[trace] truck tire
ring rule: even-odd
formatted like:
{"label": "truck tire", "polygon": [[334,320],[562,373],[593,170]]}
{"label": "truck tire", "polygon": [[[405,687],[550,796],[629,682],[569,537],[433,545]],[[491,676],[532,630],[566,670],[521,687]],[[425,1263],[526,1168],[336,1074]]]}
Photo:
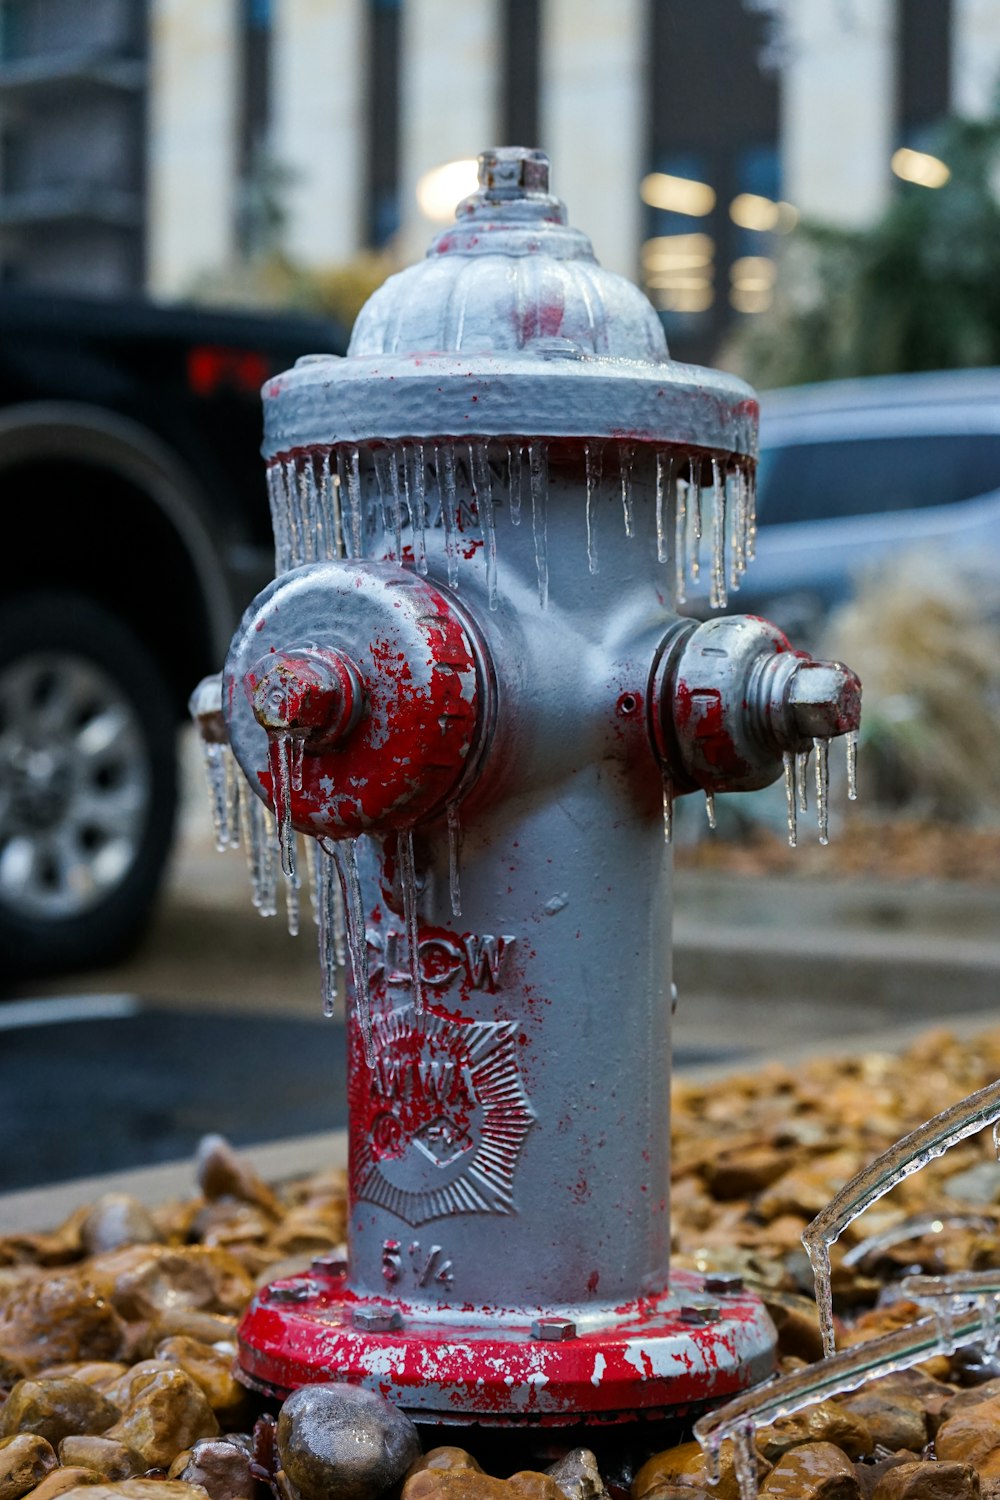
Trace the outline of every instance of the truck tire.
{"label": "truck tire", "polygon": [[128,624],[87,596],[66,591],[34,591],[15,596],[0,605],[0,984],[9,991],[10,981],[107,963],[121,956],[138,936],[155,896],[170,848],[177,799],[176,720],[170,691],[156,662]]}

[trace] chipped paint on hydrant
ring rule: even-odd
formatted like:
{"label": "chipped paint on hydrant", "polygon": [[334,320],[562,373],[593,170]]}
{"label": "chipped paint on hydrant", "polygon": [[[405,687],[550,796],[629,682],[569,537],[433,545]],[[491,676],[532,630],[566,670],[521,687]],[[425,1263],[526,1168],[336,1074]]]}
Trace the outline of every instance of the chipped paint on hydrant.
{"label": "chipped paint on hydrant", "polygon": [[[220,843],[231,841],[240,797],[259,907],[273,911],[277,861],[268,832],[273,811],[291,909],[297,912],[299,838],[312,858],[328,1002],[339,962],[348,966],[350,1213],[348,1252],[263,1290],[239,1332],[242,1378],[271,1392],[322,1379],[362,1381],[428,1421],[609,1421],[705,1406],[770,1374],[775,1335],[761,1303],[735,1279],[671,1272],[669,1214],[671,828],[675,797],[757,788],[790,777],[794,809],[805,758],[815,747],[819,787],[831,738],[856,733],[861,689],[849,668],[810,660],[763,620],[733,616],[698,624],[673,612],[704,566],[714,606],[723,605],[753,556],[757,404],[739,380],[670,361],[658,316],[635,286],[603,270],[550,191],[543,153],[510,148],[483,154],[479,186],[421,264],[389,280],[361,311],[347,357],[311,356],[264,388],[266,448],[278,577],[248,608],[219,683],[204,685],[194,704],[211,752]],[[250,789],[220,778],[219,701],[232,750]]]}

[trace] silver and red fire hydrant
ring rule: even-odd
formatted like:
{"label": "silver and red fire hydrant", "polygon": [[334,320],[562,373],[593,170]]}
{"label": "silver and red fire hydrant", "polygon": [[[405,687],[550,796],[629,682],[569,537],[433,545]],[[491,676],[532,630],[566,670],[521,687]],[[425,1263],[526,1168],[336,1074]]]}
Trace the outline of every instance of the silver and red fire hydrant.
{"label": "silver and red fire hydrant", "polygon": [[297,835],[317,854],[321,948],[332,972],[342,892],[348,968],[350,1226],[348,1252],[263,1290],[242,1322],[239,1359],[247,1382],[278,1393],[319,1378],[364,1382],[428,1421],[608,1420],[694,1408],[767,1376],[774,1366],[774,1332],[761,1304],[734,1279],[670,1271],[671,808],[681,794],[757,789],[786,774],[793,811],[805,758],[813,749],[822,793],[828,740],[857,730],[860,688],[850,670],[796,653],[776,628],[754,617],[685,620],[671,609],[703,567],[718,606],[753,556],[757,402],[740,381],[670,361],[657,315],[636,287],[602,269],[549,190],[545,156],[513,148],[482,156],[479,186],[421,264],[389,280],[361,311],[347,357],[310,356],[264,388],[266,445],[279,575],[247,610],[218,687],[199,703],[213,751],[227,737],[250,786],[250,840],[261,906],[269,904],[262,818],[274,810],[285,874],[294,889]]}

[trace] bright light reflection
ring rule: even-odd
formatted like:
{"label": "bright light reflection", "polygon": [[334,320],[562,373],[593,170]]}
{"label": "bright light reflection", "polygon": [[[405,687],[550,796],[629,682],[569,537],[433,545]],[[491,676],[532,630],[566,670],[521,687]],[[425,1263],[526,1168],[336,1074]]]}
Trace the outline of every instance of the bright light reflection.
{"label": "bright light reflection", "polygon": [[697,313],[705,311],[711,306],[714,300],[714,289],[707,283],[701,286],[683,287],[672,286],[662,289],[652,289],[651,299],[658,310],[682,313]]}
{"label": "bright light reflection", "polygon": [[729,209],[730,219],[740,227],[759,232],[769,232],[788,233],[795,227],[799,217],[797,209],[791,204],[783,201],[774,201],[762,195],[743,193],[733,199]]}
{"label": "bright light reflection", "polygon": [[447,223],[453,219],[458,204],[477,189],[478,181],[478,165],[475,159],[467,159],[450,162],[430,170],[419,179],[416,188],[416,195],[419,206],[425,217],[434,222]]}
{"label": "bright light reflection", "polygon": [[903,180],[925,187],[934,189],[942,187],[949,179],[951,174],[949,167],[940,159],[930,154],[906,148],[901,148],[893,154],[890,164],[892,172]]}
{"label": "bright light reflection", "polygon": [[736,311],[746,314],[757,314],[767,311],[773,304],[773,290],[772,286],[754,287],[743,285],[735,285],[731,288],[729,299],[731,304]]}
{"label": "bright light reflection", "polygon": [[734,288],[749,291],[762,291],[772,288],[776,279],[777,270],[775,262],[767,257],[750,256],[740,258],[733,262],[730,271],[730,278]]}
{"label": "bright light reflection", "polygon": [[640,183],[640,195],[644,202],[657,209],[693,216],[705,216],[713,211],[716,201],[716,194],[711,186],[699,181],[657,172],[649,174]]}

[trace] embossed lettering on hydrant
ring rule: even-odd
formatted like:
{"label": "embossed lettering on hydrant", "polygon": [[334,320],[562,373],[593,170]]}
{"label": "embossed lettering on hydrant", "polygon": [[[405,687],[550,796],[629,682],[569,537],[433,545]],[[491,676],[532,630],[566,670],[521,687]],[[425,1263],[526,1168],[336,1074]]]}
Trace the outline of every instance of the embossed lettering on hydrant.
{"label": "embossed lettering on hydrant", "polygon": [[[421,984],[436,990],[445,989],[457,979],[470,988],[494,993],[501,983],[507,959],[516,941],[515,936],[466,933],[459,936],[442,931],[422,936],[418,946],[419,968]],[[375,985],[381,978],[387,986],[406,987],[413,983],[408,961],[408,939],[404,932],[391,928],[383,936],[369,928],[367,933],[370,981]]]}
{"label": "embossed lettering on hydrant", "polygon": [[375,1017],[375,1066],[358,1070],[352,1090],[352,1121],[357,1127],[354,1145],[354,1195],[388,1209],[413,1226],[450,1213],[508,1213],[514,1210],[513,1181],[521,1146],[534,1118],[519,1072],[513,1022],[459,1022],[408,1007]]}

